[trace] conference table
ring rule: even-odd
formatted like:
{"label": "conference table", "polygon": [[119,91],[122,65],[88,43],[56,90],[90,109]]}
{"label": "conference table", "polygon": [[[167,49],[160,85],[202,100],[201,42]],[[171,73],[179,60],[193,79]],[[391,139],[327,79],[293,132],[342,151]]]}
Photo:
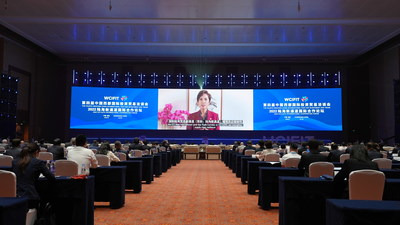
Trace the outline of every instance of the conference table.
{"label": "conference table", "polygon": [[113,162],[111,162],[111,166],[126,166],[125,187],[125,189],[133,189],[134,194],[135,193],[140,193],[142,188],[142,166],[143,162],[142,161],[128,160],[127,161]]}
{"label": "conference table", "polygon": [[94,225],[94,195],[95,181],[94,176],[89,176],[83,179],[73,179],[70,177],[57,177],[55,182],[50,182],[45,178],[40,178],[36,183],[36,188],[43,203],[50,202],[55,213],[56,225],[63,225],[77,224],[84,225]]}
{"label": "conference table", "polygon": [[26,215],[28,211],[28,199],[25,198],[11,197],[8,198],[0,197],[0,224],[3,225],[25,225],[26,219]]}
{"label": "conference table", "polygon": [[168,168],[169,168],[168,153],[165,151],[158,153],[161,154],[162,171],[163,173],[167,172]]}
{"label": "conference table", "polygon": [[327,199],[326,204],[326,225],[358,225],[362,224],[375,225],[399,225],[400,205],[400,201],[374,201],[358,200],[336,199]]}
{"label": "conference table", "polygon": [[248,168],[247,172],[248,182],[248,194],[255,194],[256,190],[259,190],[259,168],[262,167],[281,167],[281,163],[279,162],[258,161],[248,161]]}
{"label": "conference table", "polygon": [[[324,180],[319,178],[297,177],[281,177],[279,179],[279,225],[300,225],[317,224],[324,225],[326,220],[325,215],[326,203],[326,199],[336,198],[337,194],[334,189],[333,180]],[[383,200],[388,201],[400,201],[400,179],[386,179],[383,197]]]}
{"label": "conference table", "polygon": [[149,155],[145,155],[147,156],[139,157],[129,158],[129,161],[142,161],[142,181],[146,181],[147,184],[149,184],[154,180],[153,165],[153,156]]}
{"label": "conference table", "polygon": [[272,167],[259,167],[259,186],[260,188],[259,193],[258,204],[261,208],[266,210],[271,208],[271,203],[275,203],[279,202],[279,177],[282,176],[302,176],[302,175],[298,168],[294,168]]}
{"label": "conference table", "polygon": [[251,161],[255,161],[259,162],[259,160],[258,158],[246,157],[241,157],[242,162],[241,163],[241,182],[244,184],[246,184],[248,180],[248,162]]}
{"label": "conference table", "polygon": [[95,178],[95,196],[94,201],[99,202],[110,202],[110,208],[115,209],[121,208],[125,202],[125,193],[126,171],[126,166],[101,166],[103,167],[91,168],[90,171],[90,175],[93,175]]}
{"label": "conference table", "polygon": [[251,158],[251,156],[239,155],[240,154],[236,155],[235,159],[236,163],[235,161],[236,165],[235,167],[236,169],[236,177],[241,178],[242,174],[241,175],[242,169],[241,171],[242,158],[244,157]]}
{"label": "conference table", "polygon": [[162,167],[161,154],[158,153],[153,155],[153,170],[154,176],[159,177],[161,174],[162,176]]}

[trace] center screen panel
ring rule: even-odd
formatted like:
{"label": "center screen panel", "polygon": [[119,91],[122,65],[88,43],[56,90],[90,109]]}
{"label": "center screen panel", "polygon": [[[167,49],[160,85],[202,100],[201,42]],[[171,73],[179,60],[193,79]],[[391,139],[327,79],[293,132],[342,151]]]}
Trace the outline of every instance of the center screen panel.
{"label": "center screen panel", "polygon": [[225,130],[244,130],[248,131],[257,130],[321,130],[338,131],[342,130],[341,88],[319,89],[262,89],[258,90],[248,89],[167,89],[81,87],[72,87],[70,129],[128,129],[151,130],[208,130],[212,131]]}

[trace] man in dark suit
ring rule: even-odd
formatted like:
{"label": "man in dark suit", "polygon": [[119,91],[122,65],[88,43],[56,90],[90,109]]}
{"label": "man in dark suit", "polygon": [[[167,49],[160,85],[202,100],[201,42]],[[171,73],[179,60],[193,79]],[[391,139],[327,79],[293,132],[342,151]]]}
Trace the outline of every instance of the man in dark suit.
{"label": "man in dark suit", "polygon": [[327,158],[327,156],[321,155],[319,151],[319,147],[321,144],[319,141],[315,140],[311,140],[308,142],[308,146],[310,151],[309,153],[302,154],[302,156],[298,165],[300,172],[304,173],[304,176],[308,177],[309,175],[309,165],[314,162],[324,161],[328,161]]}
{"label": "man in dark suit", "polygon": [[248,150],[257,150],[255,149],[257,148],[253,147],[252,142],[251,140],[248,140],[246,146],[245,148],[244,146],[243,153],[244,155],[245,153],[245,151]]}
{"label": "man in dark suit", "polygon": [[328,156],[328,161],[331,162],[340,162],[340,155],[344,153],[345,152],[341,152],[343,151],[338,150],[338,145],[336,144],[332,144],[331,146],[331,150]]}
{"label": "man in dark suit", "polygon": [[334,189],[337,195],[334,197],[341,198],[348,198],[348,192],[346,187],[345,179],[349,180],[348,179],[351,172],[357,170],[366,169],[379,170],[377,164],[369,159],[368,153],[363,145],[354,145],[350,154],[350,159],[346,160],[343,164],[342,168],[339,172],[334,178]]}
{"label": "man in dark suit", "polygon": [[57,138],[53,140],[53,146],[49,147],[47,151],[52,153],[53,155],[53,160],[65,159],[64,154],[64,149],[61,145],[61,139]]}
{"label": "man in dark suit", "polygon": [[21,152],[20,143],[21,145],[21,140],[16,138],[11,141],[11,148],[6,150],[6,153],[5,151],[4,155],[8,155],[13,157],[14,159],[18,158]]}
{"label": "man in dark suit", "polygon": [[129,146],[129,150],[143,150],[142,146],[144,145],[142,143],[141,145],[139,138],[135,137],[132,144]]}
{"label": "man in dark suit", "polygon": [[376,158],[382,158],[383,156],[380,152],[379,153],[377,149],[378,145],[375,143],[370,142],[368,143],[367,144],[367,149],[369,158],[372,160]]}

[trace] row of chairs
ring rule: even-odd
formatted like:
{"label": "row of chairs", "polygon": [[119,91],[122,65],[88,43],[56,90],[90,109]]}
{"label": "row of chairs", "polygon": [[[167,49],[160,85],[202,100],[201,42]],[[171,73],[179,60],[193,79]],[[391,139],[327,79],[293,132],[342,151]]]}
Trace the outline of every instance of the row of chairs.
{"label": "row of chairs", "polygon": [[[78,174],[78,165],[76,162],[68,160],[56,160],[54,163],[55,171],[55,175],[58,176],[74,176]],[[12,165],[13,158],[12,156],[4,155],[0,155],[0,166],[11,167]],[[98,165],[101,166],[110,166],[110,160],[106,155],[96,154],[96,158],[98,161]],[[121,161],[126,161],[127,156],[123,153],[119,153],[118,156]],[[42,157],[42,160],[51,160],[49,159],[43,159]]]}
{"label": "row of chairs", "polygon": [[[206,145],[205,148],[206,159],[209,159],[211,155],[216,157],[213,159],[220,159],[222,150],[221,146],[215,145]],[[184,158],[188,160],[188,156],[195,156],[195,160],[199,158],[200,150],[200,146],[196,145],[187,145],[183,148]]]}

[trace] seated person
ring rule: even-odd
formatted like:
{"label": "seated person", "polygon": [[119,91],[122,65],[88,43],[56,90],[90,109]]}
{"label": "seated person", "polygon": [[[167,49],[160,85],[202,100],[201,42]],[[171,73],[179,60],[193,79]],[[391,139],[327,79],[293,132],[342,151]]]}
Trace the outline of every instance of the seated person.
{"label": "seated person", "polygon": [[143,145],[139,139],[140,138],[136,137],[133,139],[133,143],[129,146],[129,150],[143,150]]}
{"label": "seated person", "polygon": [[263,151],[265,148],[264,141],[263,140],[259,140],[258,144],[258,148],[256,148],[256,152]]}
{"label": "seated person", "polygon": [[302,154],[298,167],[301,173],[304,173],[304,176],[308,177],[309,175],[309,165],[314,162],[325,161],[325,162],[328,161],[327,158],[328,157],[321,154],[320,155],[319,147],[321,144],[319,141],[315,140],[310,140],[308,143],[309,151],[311,152],[303,154]]}
{"label": "seated person", "polygon": [[369,158],[372,160],[376,158],[383,158],[383,155],[378,151],[379,147],[379,145],[375,143],[369,142],[368,144],[367,142],[367,146],[368,154]]}
{"label": "seated person", "polygon": [[285,154],[286,154],[286,145],[285,144],[281,144],[280,147],[275,151],[278,153],[282,156]]}
{"label": "seated person", "polygon": [[28,199],[28,204],[29,208],[37,208],[40,198],[35,187],[35,183],[38,179],[40,174],[43,174],[48,180],[52,181],[56,180],[55,179],[54,175],[50,172],[46,166],[46,162],[41,160],[37,159],[40,151],[40,147],[35,143],[31,143],[24,147],[23,148],[19,158],[13,160],[12,165],[12,171],[16,174],[17,180],[17,197],[24,197]]}
{"label": "seated person", "polygon": [[119,162],[121,160],[110,150],[112,150],[110,144],[108,143],[105,143],[101,144],[101,145],[97,151],[97,155],[98,154],[106,155],[110,160],[110,162],[113,161]]}
{"label": "seated person", "polygon": [[297,144],[291,144],[290,148],[289,153],[286,154],[282,156],[282,165],[284,165],[285,160],[291,158],[299,158],[300,160],[301,156],[301,155],[298,154],[298,149],[297,151],[298,147]]}
{"label": "seated person", "polygon": [[11,148],[7,149],[4,154],[4,155],[8,155],[13,157],[14,159],[18,158],[21,152],[21,147],[20,149],[21,141],[20,139],[13,139],[11,142]]}
{"label": "seated person", "polygon": [[115,148],[114,152],[128,154],[128,152],[122,148],[122,143],[119,141],[115,141],[114,146]]}
{"label": "seated person", "polygon": [[331,162],[340,162],[340,155],[341,155],[345,152],[343,152],[339,150],[338,151],[338,146],[337,144],[333,144],[332,143],[330,152],[328,156],[328,161]]}
{"label": "seated person", "polygon": [[376,163],[371,161],[368,155],[367,151],[363,145],[354,145],[350,154],[350,159],[346,160],[343,164],[342,168],[339,172],[334,178],[334,183],[335,189],[337,196],[335,197],[348,197],[348,189],[346,188],[345,179],[348,179],[351,172],[357,170],[366,169],[379,170]]}
{"label": "seated person", "polygon": [[276,150],[273,149],[273,145],[271,141],[266,141],[265,144],[265,148],[261,153],[260,155],[257,155],[258,159],[262,161],[263,159],[264,161],[264,155],[266,155],[276,153]]}
{"label": "seated person", "polygon": [[245,151],[248,150],[257,150],[255,149],[257,148],[253,147],[252,142],[251,140],[248,140],[246,145],[243,150],[243,154],[245,154]]}
{"label": "seated person", "polygon": [[64,154],[64,149],[61,145],[61,139],[57,138],[53,140],[53,146],[49,147],[47,150],[47,152],[49,152],[53,154],[53,160],[65,159]]}
{"label": "seated person", "polygon": [[93,151],[85,147],[87,145],[86,140],[86,136],[84,135],[78,135],[76,138],[76,147],[72,147],[68,150],[67,159],[70,160],[74,161],[78,163],[78,171],[79,175],[86,174],[84,175],[89,175],[90,171],[89,170],[90,166],[92,168],[96,168],[98,164],[97,160]]}

